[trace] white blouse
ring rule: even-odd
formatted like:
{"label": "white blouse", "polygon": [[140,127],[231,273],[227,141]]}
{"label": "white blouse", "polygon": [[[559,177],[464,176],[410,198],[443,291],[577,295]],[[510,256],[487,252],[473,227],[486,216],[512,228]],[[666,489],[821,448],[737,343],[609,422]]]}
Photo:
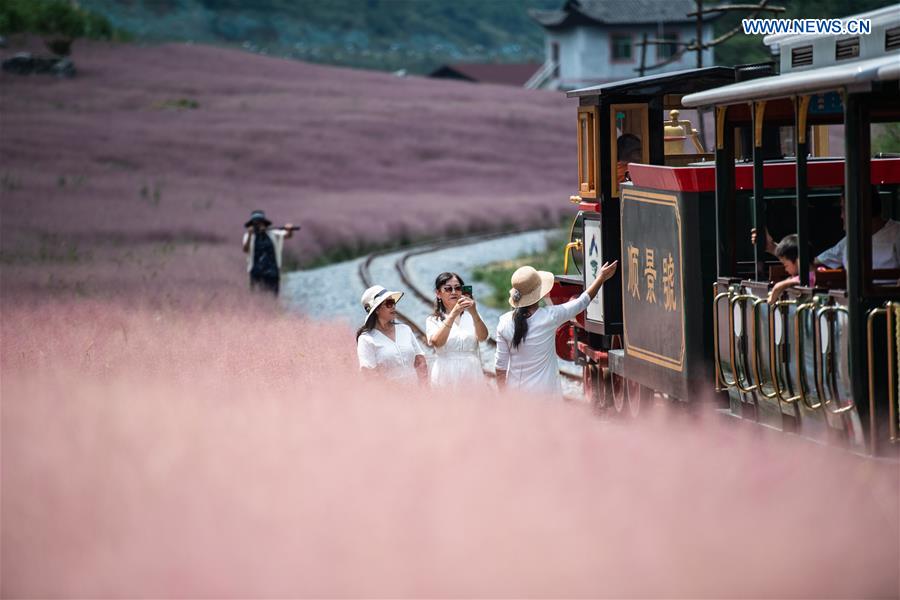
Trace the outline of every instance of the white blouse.
{"label": "white blouse", "polygon": [[446,342],[443,346],[435,347],[431,341],[445,326],[446,321],[441,321],[437,316],[429,316],[426,321],[426,334],[429,345],[434,346],[435,357],[430,370],[430,380],[433,386],[452,386],[467,382],[478,382],[484,379],[474,319],[469,312],[465,311],[457,317],[450,328]]}
{"label": "white blouse", "polygon": [[508,386],[533,392],[562,396],[562,388],[559,380],[557,359],[555,349],[555,335],[558,327],[573,318],[586,309],[591,300],[585,291],[577,298],[563,304],[538,308],[528,319],[528,330],[524,341],[516,348],[512,349],[512,341],[514,334],[513,312],[504,313],[498,322],[496,338],[497,344],[495,369],[507,371],[507,382]]}
{"label": "white blouse", "polygon": [[415,382],[417,377],[414,365],[415,357],[424,353],[410,326],[398,323],[395,326],[395,339],[393,340],[376,329],[364,333],[357,339],[357,351],[360,369],[373,369],[386,376],[389,380]]}

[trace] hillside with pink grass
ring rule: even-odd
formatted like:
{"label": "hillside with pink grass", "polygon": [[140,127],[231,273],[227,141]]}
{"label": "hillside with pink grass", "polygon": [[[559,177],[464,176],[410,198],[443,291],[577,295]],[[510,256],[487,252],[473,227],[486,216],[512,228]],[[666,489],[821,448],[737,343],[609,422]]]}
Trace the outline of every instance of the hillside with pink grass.
{"label": "hillside with pink grass", "polygon": [[[295,267],[360,253],[368,248],[478,230],[551,226],[569,210],[565,201],[575,184],[574,102],[558,94],[487,85],[476,85],[321,66],[199,45],[147,46],[78,42],[73,50],[79,76],[70,80],[0,74],[3,131],[0,137],[0,243],[3,291],[90,295],[135,291],[225,290],[246,285],[239,242],[243,222],[253,209],[262,208],[277,222],[293,221],[304,228],[286,247],[288,264]],[[23,49],[14,45],[0,52],[3,58]]]}

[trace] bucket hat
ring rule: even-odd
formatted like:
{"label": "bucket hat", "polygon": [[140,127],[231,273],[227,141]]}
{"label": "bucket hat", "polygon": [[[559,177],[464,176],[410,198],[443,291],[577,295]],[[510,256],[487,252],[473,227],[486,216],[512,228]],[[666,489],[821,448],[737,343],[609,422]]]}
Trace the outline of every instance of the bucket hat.
{"label": "bucket hat", "polygon": [[254,222],[259,221],[263,221],[267,228],[272,225],[272,222],[267,219],[264,211],[260,210],[256,210],[251,213],[250,219],[245,223],[244,227],[250,227]]}
{"label": "bucket hat", "polygon": [[554,275],[546,271],[539,271],[530,266],[523,266],[516,270],[511,277],[511,285],[509,303],[513,308],[523,307],[533,305],[550,292],[554,284]]}
{"label": "bucket hat", "polygon": [[396,304],[404,294],[401,292],[393,291],[389,291],[381,285],[376,285],[365,290],[361,297],[361,302],[363,309],[367,311],[366,322],[382,303],[388,299],[393,299]]}

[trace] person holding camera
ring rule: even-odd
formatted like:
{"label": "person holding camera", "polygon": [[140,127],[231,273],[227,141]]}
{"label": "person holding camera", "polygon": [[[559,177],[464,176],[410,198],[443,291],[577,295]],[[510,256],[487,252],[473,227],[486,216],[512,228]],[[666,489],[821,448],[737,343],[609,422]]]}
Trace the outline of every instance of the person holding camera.
{"label": "person holding camera", "polygon": [[249,274],[251,291],[259,290],[268,292],[278,296],[280,285],[280,272],[282,261],[282,252],[284,240],[292,237],[293,230],[300,228],[288,223],[282,228],[271,228],[272,223],[266,217],[263,210],[253,211],[250,218],[244,225],[247,230],[244,234],[242,247],[247,256],[247,269]]}
{"label": "person holding camera", "polygon": [[462,383],[482,381],[484,376],[482,368],[479,343],[488,339],[488,330],[477,310],[477,306],[472,293],[471,286],[465,286],[463,280],[457,273],[445,272],[437,276],[435,283],[435,304],[434,313],[426,319],[426,334],[428,344],[435,349],[435,357],[431,367],[431,385],[436,386],[456,386]]}
{"label": "person holding camera", "polygon": [[497,326],[495,367],[498,387],[503,390],[507,385],[529,392],[550,394],[562,398],[562,389],[559,380],[555,349],[555,336],[557,328],[584,311],[599,291],[603,283],[615,274],[618,261],[602,265],[596,278],[579,297],[560,305],[539,307],[539,303],[551,290],[554,284],[554,274],[544,271],[538,271],[530,266],[524,266],[516,270],[512,276],[509,302],[514,310],[501,316]]}

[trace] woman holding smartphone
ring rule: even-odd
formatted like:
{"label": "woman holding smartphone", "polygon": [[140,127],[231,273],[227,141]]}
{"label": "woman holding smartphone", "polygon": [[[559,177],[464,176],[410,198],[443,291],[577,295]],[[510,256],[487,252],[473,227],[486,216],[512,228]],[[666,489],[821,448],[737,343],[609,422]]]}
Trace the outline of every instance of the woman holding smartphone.
{"label": "woman holding smartphone", "polygon": [[431,382],[433,386],[454,386],[467,382],[477,382],[483,380],[483,373],[480,356],[479,343],[488,338],[488,329],[478,313],[476,303],[472,295],[470,286],[465,286],[462,278],[457,273],[445,272],[437,276],[435,283],[435,311],[426,321],[426,332],[428,344],[435,349],[435,358],[430,371]]}

